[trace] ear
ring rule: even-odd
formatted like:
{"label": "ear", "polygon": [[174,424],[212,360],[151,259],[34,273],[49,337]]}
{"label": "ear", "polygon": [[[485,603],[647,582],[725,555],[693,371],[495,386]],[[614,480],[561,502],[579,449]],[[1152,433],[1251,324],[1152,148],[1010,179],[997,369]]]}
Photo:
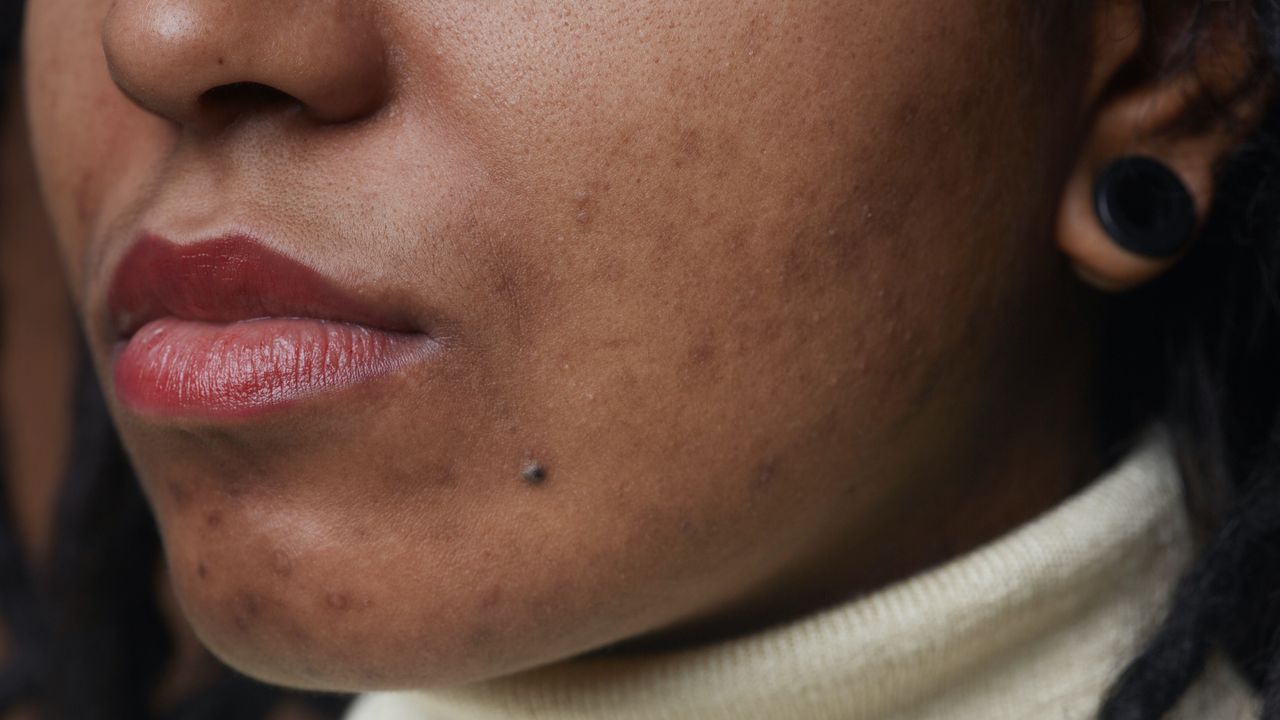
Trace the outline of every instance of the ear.
{"label": "ear", "polygon": [[1109,292],[1127,290],[1147,282],[1172,267],[1180,257],[1154,259],[1133,254],[1116,244],[1100,223],[1094,204],[1095,181],[1104,168],[1120,156],[1139,154],[1154,158],[1169,166],[1188,188],[1201,225],[1213,202],[1216,167],[1261,122],[1270,93],[1269,77],[1259,60],[1257,32],[1246,2],[1145,2],[1141,0],[1106,0],[1094,3],[1092,74],[1086,92],[1086,113],[1081,150],[1065,186],[1058,219],[1057,242],[1084,281]]}

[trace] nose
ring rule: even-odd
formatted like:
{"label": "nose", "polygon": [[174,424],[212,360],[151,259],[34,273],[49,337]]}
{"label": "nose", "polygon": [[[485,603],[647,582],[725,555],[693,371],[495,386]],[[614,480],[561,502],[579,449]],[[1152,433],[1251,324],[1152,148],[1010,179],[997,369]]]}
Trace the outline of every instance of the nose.
{"label": "nose", "polygon": [[300,108],[316,122],[332,123],[353,121],[371,114],[384,105],[389,87],[387,49],[367,2],[346,0],[114,0],[103,25],[103,44],[109,70],[117,86],[140,107],[180,125],[195,125],[252,110],[258,105],[287,103]]}

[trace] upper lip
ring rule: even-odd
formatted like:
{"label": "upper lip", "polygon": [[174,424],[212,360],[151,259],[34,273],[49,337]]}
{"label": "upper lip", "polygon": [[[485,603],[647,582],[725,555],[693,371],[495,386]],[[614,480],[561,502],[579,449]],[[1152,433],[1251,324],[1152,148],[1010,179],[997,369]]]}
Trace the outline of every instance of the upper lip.
{"label": "upper lip", "polygon": [[269,248],[253,238],[238,233],[181,245],[151,234],[141,236],[116,266],[106,299],[111,327],[118,339],[127,339],[148,322],[167,317],[215,323],[224,323],[268,317],[311,318],[364,325],[388,331],[420,332],[409,319],[388,308],[367,302],[310,267]]}

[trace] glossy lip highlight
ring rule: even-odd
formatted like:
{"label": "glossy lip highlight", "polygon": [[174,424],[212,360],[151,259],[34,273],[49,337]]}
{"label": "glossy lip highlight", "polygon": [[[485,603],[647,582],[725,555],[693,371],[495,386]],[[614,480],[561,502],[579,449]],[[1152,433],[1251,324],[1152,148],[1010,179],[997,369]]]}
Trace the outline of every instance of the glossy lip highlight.
{"label": "glossy lip highlight", "polygon": [[107,297],[107,308],[118,340],[113,376],[117,397],[130,409],[143,415],[218,418],[238,418],[284,408],[303,398],[340,391],[396,371],[431,354],[439,344],[392,311],[359,300],[311,268],[267,248],[248,236],[234,235],[182,246],[155,236],[143,236],[116,267]]}

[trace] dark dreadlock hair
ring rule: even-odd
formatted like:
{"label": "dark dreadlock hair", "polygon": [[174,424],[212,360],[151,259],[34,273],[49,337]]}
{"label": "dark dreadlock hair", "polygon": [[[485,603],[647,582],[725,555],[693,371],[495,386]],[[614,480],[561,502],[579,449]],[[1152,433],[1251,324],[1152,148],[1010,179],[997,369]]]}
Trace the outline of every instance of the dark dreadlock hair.
{"label": "dark dreadlock hair", "polygon": [[[1280,719],[1280,123],[1280,99],[1271,98],[1259,129],[1220,166],[1214,205],[1199,241],[1171,272],[1142,289],[1111,299],[1104,335],[1099,407],[1103,425],[1112,431],[1158,418],[1172,431],[1192,517],[1207,540],[1199,556],[1174,591],[1166,617],[1139,656],[1132,661],[1112,687],[1101,711],[1101,720],[1157,720],[1171,710],[1202,671],[1211,652],[1223,652],[1263,697],[1263,718]],[[1258,77],[1270,86],[1280,77],[1280,0],[1245,0],[1227,4],[1227,12],[1244,12],[1258,49]],[[1177,62],[1194,63],[1198,37],[1219,2],[1198,0]]]}
{"label": "dark dreadlock hair", "polygon": [[6,69],[10,67],[17,50],[19,34],[18,30],[21,26],[23,3],[18,0],[0,0],[0,61]]}
{"label": "dark dreadlock hair", "polygon": [[[0,716],[7,716],[14,707],[28,703],[50,720],[262,720],[287,700],[302,704],[317,718],[338,718],[348,701],[338,696],[301,695],[260,684],[221,666],[219,674],[206,688],[161,711],[155,708],[156,695],[172,656],[171,637],[159,604],[155,582],[161,548],[154,522],[117,437],[89,362],[82,361],[75,381],[71,457],[59,493],[51,564],[47,570],[30,567],[16,536],[3,461],[0,465],[0,623],[10,642],[8,665],[0,671]],[[8,76],[17,54],[23,6],[19,0],[0,0],[0,104],[4,101]]]}
{"label": "dark dreadlock hair", "polygon": [[[1113,685],[1099,715],[1102,720],[1159,720],[1174,706],[1201,672],[1211,651],[1223,651],[1262,695],[1266,720],[1280,720],[1280,96],[1269,105],[1259,130],[1222,165],[1215,204],[1200,241],[1170,273],[1138,290],[1108,301],[1097,409],[1102,432],[1116,455],[1135,428],[1158,418],[1172,431],[1192,513],[1207,540],[1200,555],[1174,592],[1167,615],[1148,643]],[[0,711],[26,696],[51,701],[55,718],[153,718],[148,701],[168,654],[150,579],[159,552],[155,533],[90,373],[85,372],[78,385],[74,445],[76,453],[60,510],[51,613],[39,612],[33,583],[5,517],[8,509],[0,492],[0,614],[10,630],[16,661],[0,678]],[[276,692],[228,672],[217,686],[168,716],[175,719],[259,718],[280,698]],[[1249,10],[1262,74],[1280,79],[1280,0],[1234,0]],[[17,46],[18,0],[0,0],[0,63],[9,63]],[[1197,21],[1208,17],[1216,0],[1184,0],[1198,7]],[[1197,27],[1191,27],[1184,45],[1194,52]],[[1152,7],[1174,0],[1147,0]]]}

